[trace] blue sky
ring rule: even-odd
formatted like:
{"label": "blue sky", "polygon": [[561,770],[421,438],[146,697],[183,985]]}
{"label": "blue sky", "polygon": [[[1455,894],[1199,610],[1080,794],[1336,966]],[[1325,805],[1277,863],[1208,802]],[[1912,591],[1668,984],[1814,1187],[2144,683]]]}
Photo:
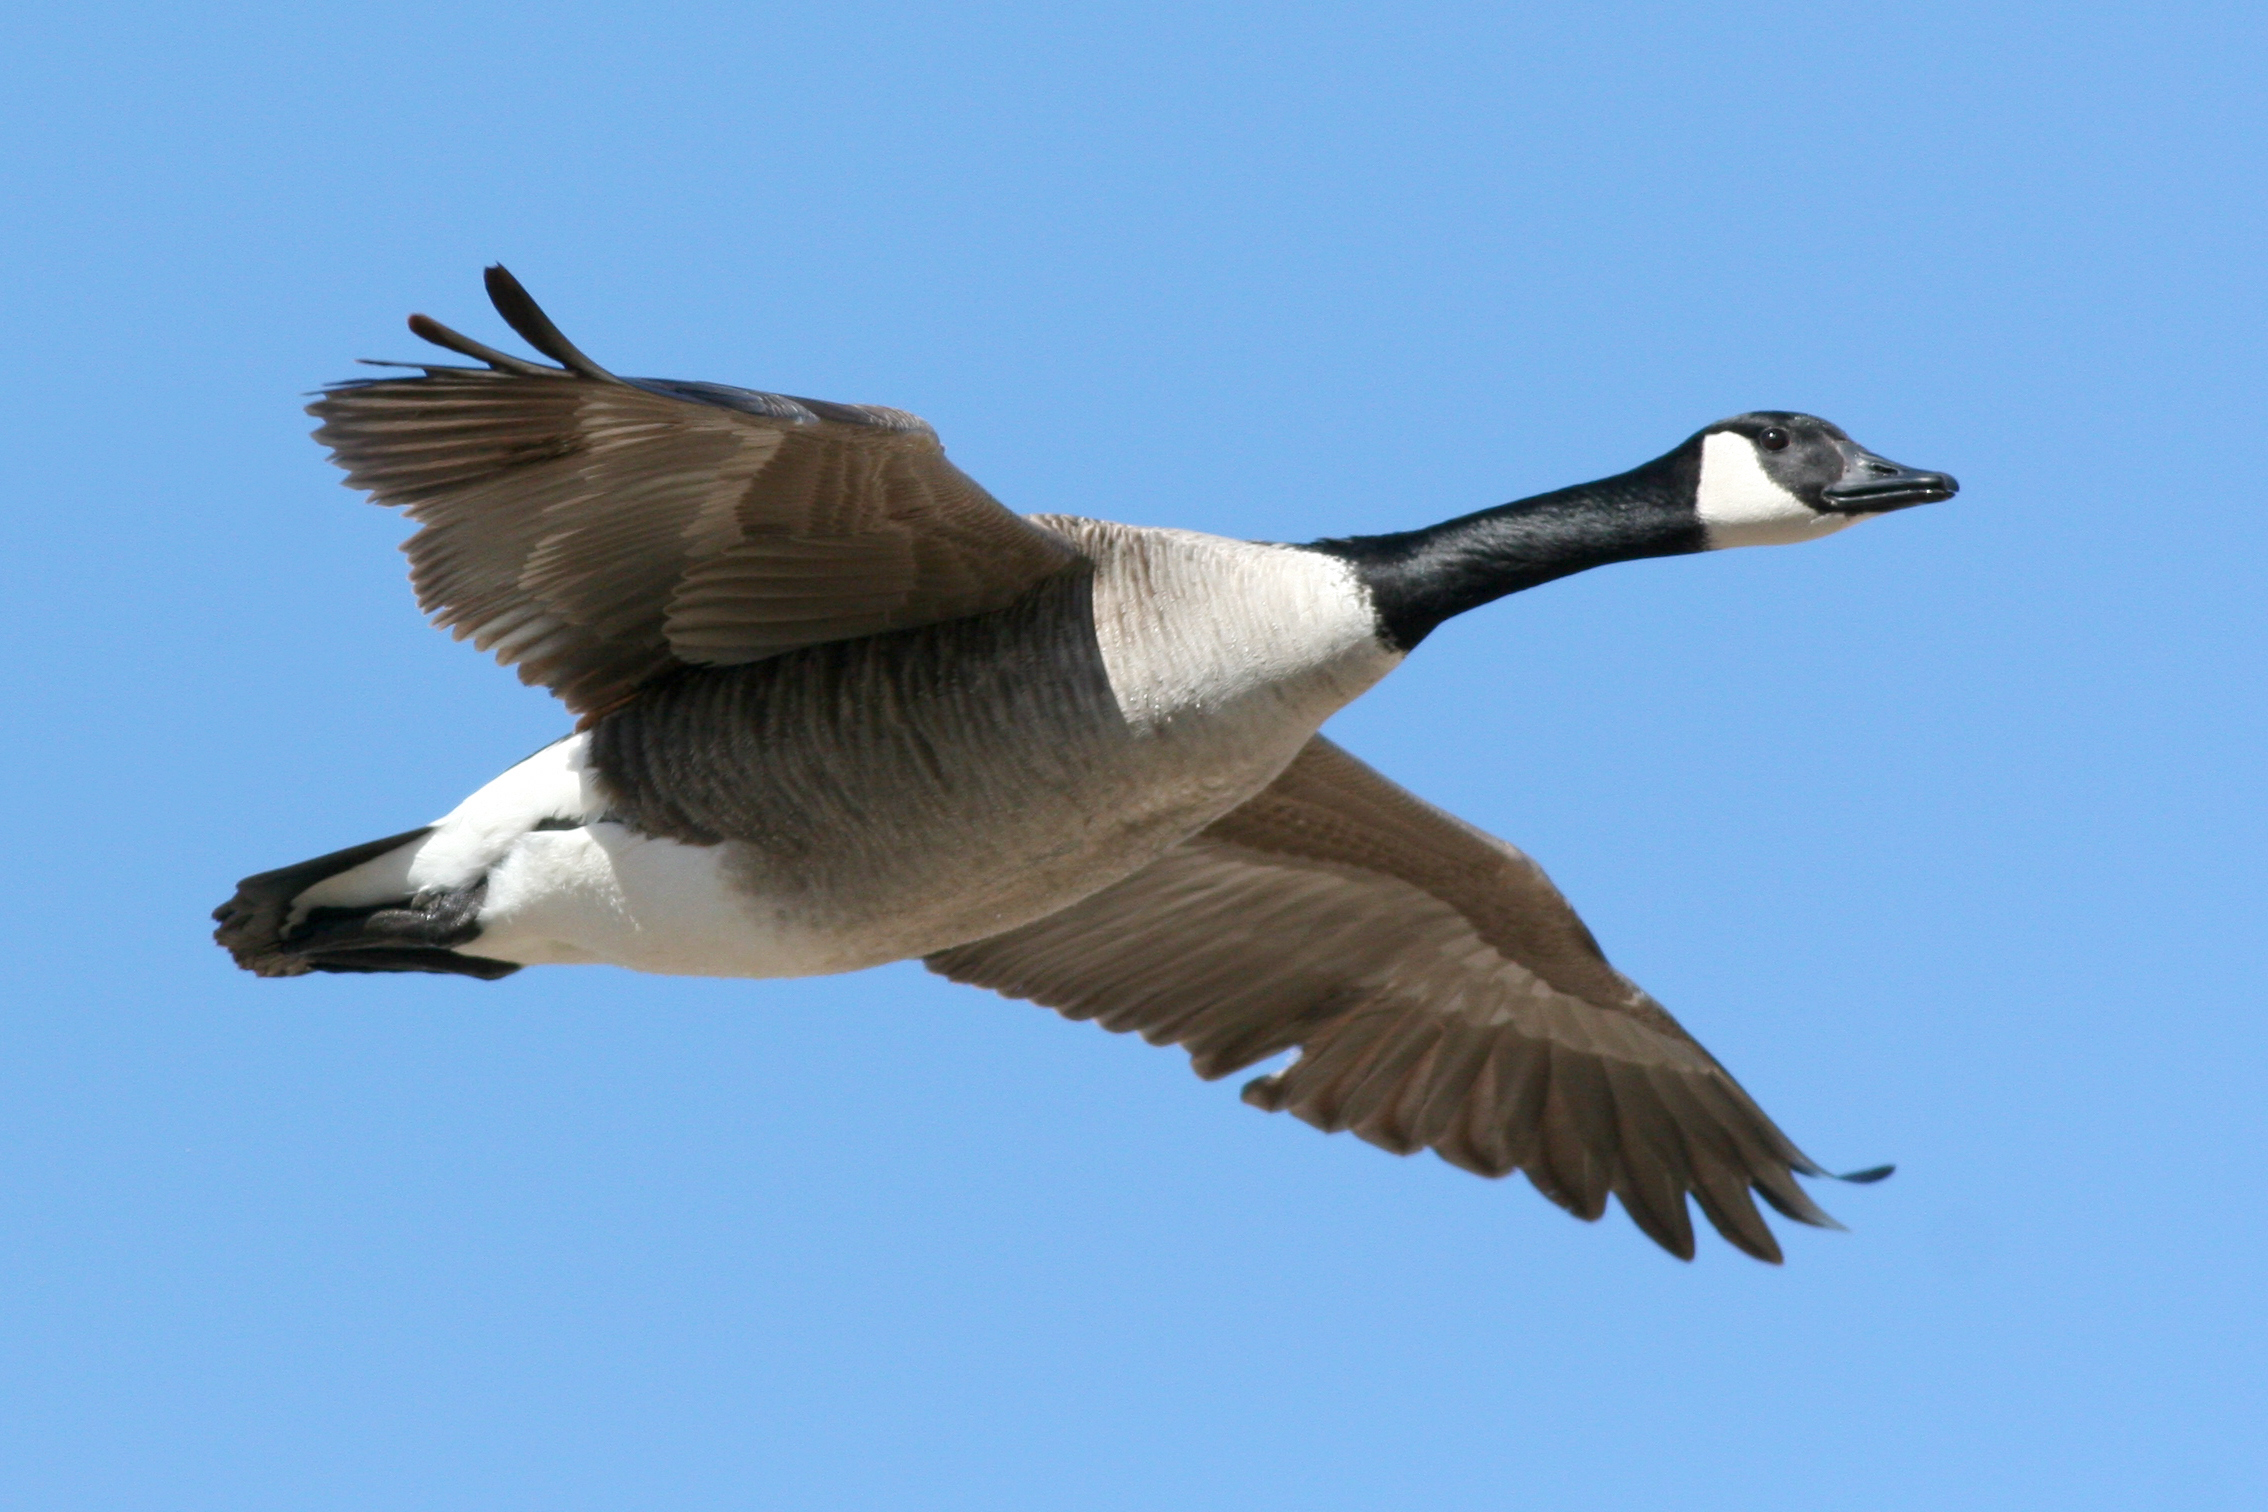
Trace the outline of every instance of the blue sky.
{"label": "blue sky", "polygon": [[[403,5],[56,8],[13,17],[0,108],[8,635],[0,764],[16,839],[0,1022],[0,1505],[48,1509],[1157,1508],[2239,1508],[2268,1504],[2262,825],[2263,18],[2258,6],[1312,5],[1057,7]],[[1257,1114],[1168,1054],[897,967],[836,980],[740,984],[547,969],[493,985],[439,978],[254,981],[208,944],[206,914],[239,875],[422,822],[565,725],[551,700],[420,624],[395,553],[401,522],[338,489],[298,406],[357,358],[414,356],[413,308],[497,340],[477,272],[499,258],[609,367],[912,408],[1008,503],[1278,540],[1407,526],[1628,467],[1747,407],[1811,409],[1895,459],[1959,474],[1963,496],[1804,548],[1626,565],[1540,589],[1455,622],[1331,730],[1391,776],[1537,855],[1605,941],[1828,1164],[1900,1163],[1887,1185],[1820,1193],[1851,1233],[1790,1232],[1781,1270],[1714,1243],[1680,1266],[1616,1215],[1585,1227],[1534,1195]]]}

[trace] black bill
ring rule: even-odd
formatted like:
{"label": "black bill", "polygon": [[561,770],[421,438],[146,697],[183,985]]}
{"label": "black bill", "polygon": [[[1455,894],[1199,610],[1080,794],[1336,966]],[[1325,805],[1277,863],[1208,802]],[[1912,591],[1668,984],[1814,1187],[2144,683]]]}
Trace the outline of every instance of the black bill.
{"label": "black bill", "polygon": [[1843,478],[1821,490],[1825,508],[1842,513],[1876,513],[1951,499],[1958,491],[1959,484],[1950,474],[1912,469],[1858,449],[1847,465]]}

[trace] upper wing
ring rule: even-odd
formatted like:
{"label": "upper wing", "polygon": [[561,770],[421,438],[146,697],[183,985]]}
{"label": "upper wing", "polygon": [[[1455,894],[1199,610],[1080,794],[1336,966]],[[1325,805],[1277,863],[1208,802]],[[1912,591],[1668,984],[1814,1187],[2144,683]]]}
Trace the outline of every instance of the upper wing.
{"label": "upper wing", "polygon": [[1791,1177],[1823,1174],[1656,1002],[1607,963],[1591,935],[1542,871],[1522,853],[1424,803],[1319,736],[1270,788],[1138,874],[1047,919],[927,958],[933,971],[1189,1050],[1200,1076],[1217,1078],[1296,1045],[1299,1059],[1245,1087],[1246,1101],[1407,1154],[1428,1145],[1453,1164],[1492,1177],[1521,1168],[1547,1197],[1588,1220],[1600,1215],[1610,1190],[1645,1232],[1682,1258],[1693,1254],[1688,1191],[1726,1239],[1755,1257],[1777,1262],[1781,1250],[1748,1196],[1751,1186],[1786,1216],[1834,1227]]}
{"label": "upper wing", "polygon": [[948,461],[931,427],[910,414],[694,383],[614,377],[570,345],[506,271],[490,267],[487,287],[501,314],[559,368],[517,359],[414,315],[418,335],[489,364],[487,369],[427,367],[423,375],[334,385],[309,409],[348,482],[423,524],[405,547],[421,605],[442,625],[551,688],[580,713],[600,712],[672,665],[745,663],[795,648],[998,609],[1078,556],[1069,542],[1009,511]]}

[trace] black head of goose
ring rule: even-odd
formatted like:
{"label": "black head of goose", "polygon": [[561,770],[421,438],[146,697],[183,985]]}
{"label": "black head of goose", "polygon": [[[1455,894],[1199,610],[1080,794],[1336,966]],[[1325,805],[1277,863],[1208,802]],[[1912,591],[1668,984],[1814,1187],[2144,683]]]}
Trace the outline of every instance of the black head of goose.
{"label": "black head of goose", "polygon": [[1296,1051],[1296,1060],[1246,1085],[1246,1100],[1405,1154],[1425,1148],[1485,1176],[1521,1170],[1553,1202],[1595,1219],[1610,1196],[1673,1254],[1693,1254],[1689,1196],[1729,1241],[1760,1259],[1781,1256],[1751,1194],[1801,1222],[1832,1226],[1792,1177],[1824,1173],[1655,1000],[1613,968],[1565,900],[1524,854],[1410,795],[1316,733],[1450,614],[1607,561],[1817,537],[1872,514],[1953,495],[1951,478],[1886,463],[1821,419],[1764,411],[1719,423],[1634,471],[1406,533],[1286,546],[1007,510],[947,460],[931,428],[904,412],[608,372],[570,343],[507,273],[492,267],[488,291],[506,321],[556,366],[510,355],[417,316],[411,329],[482,366],[411,365],[414,374],[335,385],[310,409],[348,484],[412,516],[411,581],[434,621],[553,690],[581,718],[575,732],[502,774],[434,823],[246,879],[216,914],[218,942],[260,976],[415,971],[498,978],[528,965],[600,962],[663,973],[789,977],[919,957],[935,971],[1185,1050],[1208,1079]]}

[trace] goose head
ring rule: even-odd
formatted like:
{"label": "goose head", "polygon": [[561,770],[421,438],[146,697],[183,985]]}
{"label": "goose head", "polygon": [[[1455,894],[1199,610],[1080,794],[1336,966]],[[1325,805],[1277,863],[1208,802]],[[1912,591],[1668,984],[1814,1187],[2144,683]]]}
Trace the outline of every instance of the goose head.
{"label": "goose head", "polygon": [[1609,563],[1717,549],[1812,540],[1878,514],[1953,497],[1959,487],[1950,475],[1905,467],[1866,450],[1830,421],[1795,412],[1755,411],[1709,425],[1663,456],[1623,474],[1519,500],[1412,531],[1308,543],[1348,562],[1374,610],[1383,643],[1406,652],[1444,621],[1497,598]]}
{"label": "goose head", "polygon": [[1818,417],[1792,412],[1756,411],[1706,427],[1686,444],[1694,458],[1693,506],[1710,549],[1798,542],[1829,534],[1875,515],[1954,497],[1959,485],[1949,474],[1906,467],[1868,451],[1837,426]]}

